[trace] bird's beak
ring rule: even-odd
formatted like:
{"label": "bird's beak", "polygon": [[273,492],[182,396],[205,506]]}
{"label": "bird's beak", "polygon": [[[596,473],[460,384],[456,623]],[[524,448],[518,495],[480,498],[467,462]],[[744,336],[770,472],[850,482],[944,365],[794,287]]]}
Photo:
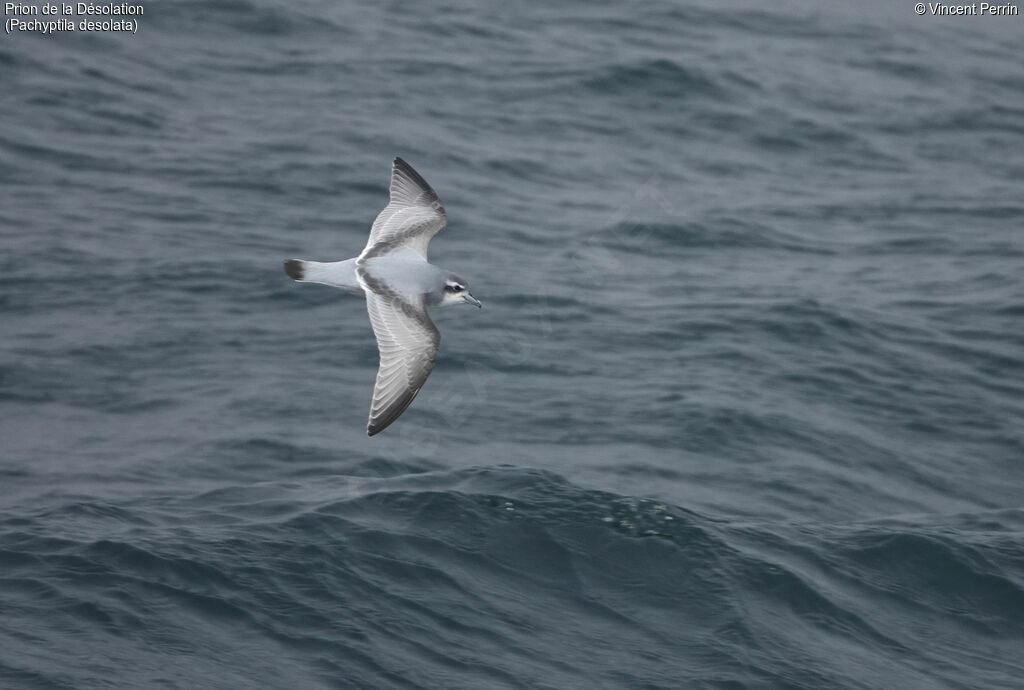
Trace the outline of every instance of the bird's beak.
{"label": "bird's beak", "polygon": [[467,294],[463,295],[463,299],[466,303],[474,305],[478,307],[478,308],[482,308],[482,303],[471,295],[471,294]]}

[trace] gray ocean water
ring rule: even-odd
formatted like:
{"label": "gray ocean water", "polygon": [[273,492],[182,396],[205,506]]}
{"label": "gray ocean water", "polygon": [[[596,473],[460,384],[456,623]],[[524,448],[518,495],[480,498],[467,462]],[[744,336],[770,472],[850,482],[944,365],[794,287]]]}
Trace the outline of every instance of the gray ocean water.
{"label": "gray ocean water", "polygon": [[[916,16],[911,2],[771,3],[758,9],[732,2],[378,3],[190,0],[146,3],[137,33],[3,34],[0,48],[0,688],[1021,688],[1024,680],[1024,18]],[[435,311],[444,340],[435,372],[411,408],[378,438],[364,431],[378,355],[362,300],[325,287],[291,283],[280,270],[283,258],[342,259],[358,254],[386,197],[390,160],[398,154],[419,170],[443,198],[450,223],[430,248],[432,262],[466,276],[484,308]]]}

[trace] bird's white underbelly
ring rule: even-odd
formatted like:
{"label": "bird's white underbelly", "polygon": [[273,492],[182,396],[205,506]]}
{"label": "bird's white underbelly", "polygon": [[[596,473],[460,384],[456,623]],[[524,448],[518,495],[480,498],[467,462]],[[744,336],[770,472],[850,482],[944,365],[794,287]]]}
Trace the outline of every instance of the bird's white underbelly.
{"label": "bird's white underbelly", "polygon": [[369,259],[361,264],[362,268],[375,279],[383,282],[390,289],[400,294],[409,295],[424,294],[435,291],[443,287],[443,272],[413,252],[403,252]]}

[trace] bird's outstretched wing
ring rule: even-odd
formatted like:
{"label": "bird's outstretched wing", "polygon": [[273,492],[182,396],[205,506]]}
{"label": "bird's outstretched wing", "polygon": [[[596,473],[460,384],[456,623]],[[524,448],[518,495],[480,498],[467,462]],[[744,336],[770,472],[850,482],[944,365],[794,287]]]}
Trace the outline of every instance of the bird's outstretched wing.
{"label": "bird's outstretched wing", "polygon": [[402,249],[412,249],[426,260],[429,242],[446,224],[446,216],[444,208],[436,193],[424,179],[407,163],[401,158],[394,158],[390,186],[390,202],[378,215],[372,226],[368,242],[359,259],[364,260]]}
{"label": "bird's outstretched wing", "polygon": [[370,437],[385,429],[399,417],[414,399],[432,371],[440,342],[440,333],[429,317],[421,300],[416,301],[385,291],[378,293],[371,289],[366,292],[367,308],[372,326],[377,340],[380,360],[370,410],[367,430]]}

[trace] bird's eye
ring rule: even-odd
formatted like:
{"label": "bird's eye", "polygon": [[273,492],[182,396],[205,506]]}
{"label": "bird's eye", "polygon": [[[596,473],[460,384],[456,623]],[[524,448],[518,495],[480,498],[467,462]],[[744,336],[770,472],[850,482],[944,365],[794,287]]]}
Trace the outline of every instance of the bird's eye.
{"label": "bird's eye", "polygon": [[458,292],[462,290],[462,286],[456,284],[456,285],[449,286],[452,291],[454,292]]}

